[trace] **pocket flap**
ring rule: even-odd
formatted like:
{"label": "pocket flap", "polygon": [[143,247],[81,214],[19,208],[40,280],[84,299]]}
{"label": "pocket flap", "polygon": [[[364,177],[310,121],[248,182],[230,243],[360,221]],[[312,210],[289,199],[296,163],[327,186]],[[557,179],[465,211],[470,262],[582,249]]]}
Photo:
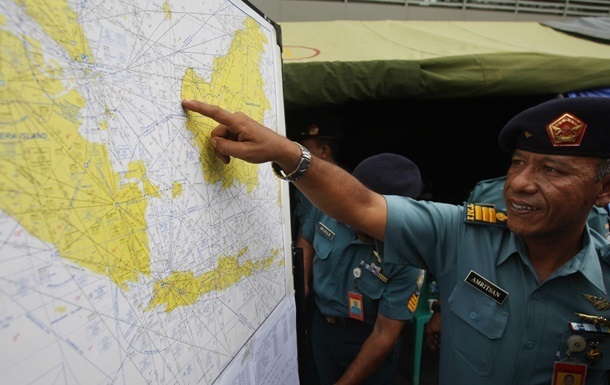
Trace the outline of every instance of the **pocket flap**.
{"label": "pocket flap", "polygon": [[501,305],[474,289],[464,282],[460,282],[453,291],[448,301],[448,305],[454,313],[471,326],[489,339],[498,339],[502,337],[507,325],[509,313],[503,309]]}

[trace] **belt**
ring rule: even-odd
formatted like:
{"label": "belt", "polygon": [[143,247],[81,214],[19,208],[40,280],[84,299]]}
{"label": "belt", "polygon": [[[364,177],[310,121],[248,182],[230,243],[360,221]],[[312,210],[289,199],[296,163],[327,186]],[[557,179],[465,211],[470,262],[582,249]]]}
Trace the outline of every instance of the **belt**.
{"label": "belt", "polygon": [[363,322],[355,319],[349,318],[327,316],[320,313],[324,321],[329,324],[339,326],[355,325],[360,326],[365,326],[367,325]]}

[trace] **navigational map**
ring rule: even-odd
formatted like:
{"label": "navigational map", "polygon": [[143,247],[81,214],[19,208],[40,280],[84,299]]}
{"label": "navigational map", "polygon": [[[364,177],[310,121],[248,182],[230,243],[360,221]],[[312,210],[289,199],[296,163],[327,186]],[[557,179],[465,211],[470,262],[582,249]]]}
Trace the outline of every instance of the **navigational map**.
{"label": "navigational map", "polygon": [[281,63],[275,29],[271,23],[244,3],[216,0],[194,1],[85,0],[7,0],[0,3],[0,377],[5,384],[212,384],[287,294],[287,230],[279,183],[268,164],[252,165],[234,159],[226,166],[216,158],[206,140],[217,123],[181,109],[181,99],[196,99],[245,113],[283,134]]}

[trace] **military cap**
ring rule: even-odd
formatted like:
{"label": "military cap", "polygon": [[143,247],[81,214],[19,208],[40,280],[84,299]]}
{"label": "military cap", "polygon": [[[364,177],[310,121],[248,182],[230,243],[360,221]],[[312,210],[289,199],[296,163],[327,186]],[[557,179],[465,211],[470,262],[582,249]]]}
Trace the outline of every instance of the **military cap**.
{"label": "military cap", "polygon": [[501,130],[498,141],[501,148],[511,154],[516,148],[537,153],[605,158],[610,158],[610,98],[602,97],[576,97],[574,98],[560,98],[547,101],[526,110],[513,117]]}
{"label": "military cap", "polygon": [[381,153],[367,158],[360,162],[353,171],[353,175],[366,186],[375,192],[386,195],[397,195],[415,198],[420,195],[423,185],[420,171],[417,165],[407,158],[398,154],[390,153]]}
{"label": "military cap", "polygon": [[329,110],[304,110],[288,113],[287,112],[286,119],[287,130],[291,139],[298,141],[304,139],[320,139],[337,140],[339,141],[343,139],[343,127],[338,117]]}

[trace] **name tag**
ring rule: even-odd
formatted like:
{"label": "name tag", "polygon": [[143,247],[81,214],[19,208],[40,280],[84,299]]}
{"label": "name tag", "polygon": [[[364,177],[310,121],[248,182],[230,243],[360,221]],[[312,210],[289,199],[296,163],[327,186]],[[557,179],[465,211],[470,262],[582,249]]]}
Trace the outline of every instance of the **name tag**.
{"label": "name tag", "polygon": [[316,230],[319,232],[329,240],[331,241],[334,239],[335,235],[336,234],[332,231],[326,226],[320,222],[319,221],[316,227]]}
{"label": "name tag", "polygon": [[503,304],[508,295],[506,291],[502,289],[488,280],[472,270],[465,279],[465,282],[469,284],[473,287],[500,304]]}

